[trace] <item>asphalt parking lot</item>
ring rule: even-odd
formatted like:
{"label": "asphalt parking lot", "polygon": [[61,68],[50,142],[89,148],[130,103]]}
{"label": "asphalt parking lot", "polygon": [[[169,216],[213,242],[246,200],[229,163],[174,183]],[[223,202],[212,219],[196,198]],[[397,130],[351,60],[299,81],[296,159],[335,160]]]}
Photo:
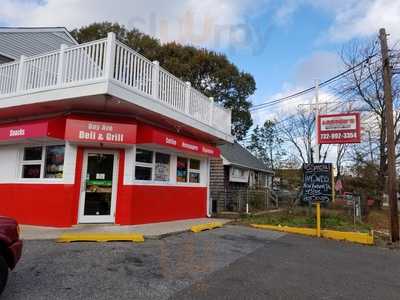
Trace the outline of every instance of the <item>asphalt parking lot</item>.
{"label": "asphalt parking lot", "polygon": [[52,241],[25,241],[23,257],[15,271],[11,273],[8,286],[1,299],[206,299],[393,299],[399,299],[400,291],[400,283],[398,276],[400,269],[400,252],[332,241],[277,233],[237,226],[227,226],[223,228],[198,234],[185,233],[158,240],[148,240],[143,244],[123,243],[82,243],[58,244]]}

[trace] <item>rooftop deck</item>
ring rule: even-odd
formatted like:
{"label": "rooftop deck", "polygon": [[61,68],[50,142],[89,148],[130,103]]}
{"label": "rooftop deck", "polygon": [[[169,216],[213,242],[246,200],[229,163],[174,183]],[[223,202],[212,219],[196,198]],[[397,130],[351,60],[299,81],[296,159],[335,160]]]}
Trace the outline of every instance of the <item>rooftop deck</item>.
{"label": "rooftop deck", "polygon": [[158,65],[158,61],[152,62],[122,43],[116,40],[114,34],[110,33],[107,38],[71,47],[62,46],[60,50],[30,57],[22,57],[19,61],[0,65],[0,108],[7,108],[51,101],[107,94],[131,103],[141,108],[161,115],[200,130],[226,141],[232,141],[231,130],[231,111],[222,107],[198,91],[191,87],[190,83],[182,81]]}

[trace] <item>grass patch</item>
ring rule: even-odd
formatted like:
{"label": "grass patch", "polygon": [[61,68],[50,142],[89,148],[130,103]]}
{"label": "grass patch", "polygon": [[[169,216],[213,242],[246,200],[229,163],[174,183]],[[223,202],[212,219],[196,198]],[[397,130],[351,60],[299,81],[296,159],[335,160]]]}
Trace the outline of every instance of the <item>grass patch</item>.
{"label": "grass patch", "polygon": [[[271,213],[263,215],[253,216],[251,215],[242,217],[241,222],[245,224],[258,224],[277,225],[297,227],[316,228],[316,219],[314,210],[311,211],[307,209],[299,209],[294,212],[285,212]],[[323,210],[321,216],[321,225],[322,229],[329,229],[343,231],[354,231],[367,232],[371,229],[370,225],[362,223],[353,224],[352,219],[348,216],[335,211]]]}

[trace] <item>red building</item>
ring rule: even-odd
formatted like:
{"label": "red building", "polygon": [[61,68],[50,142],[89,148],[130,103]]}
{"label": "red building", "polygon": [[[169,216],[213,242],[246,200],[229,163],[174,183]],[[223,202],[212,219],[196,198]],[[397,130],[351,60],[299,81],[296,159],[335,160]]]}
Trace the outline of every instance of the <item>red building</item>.
{"label": "red building", "polygon": [[[216,145],[233,141],[230,133],[231,113],[165,70],[156,62],[151,62],[133,50],[115,40],[115,35],[110,33],[106,39],[78,45],[64,29],[47,28],[43,29],[0,29],[0,35],[6,35],[12,41],[5,45],[0,42],[0,54],[4,62],[0,67],[0,215],[12,216],[24,224],[55,226],[69,226],[80,223],[96,223],[137,224],[208,216],[210,212],[209,187],[210,158],[220,155]],[[49,52],[16,58],[13,50],[23,48],[20,32],[28,34],[31,40],[62,38],[69,43]],[[2,49],[14,44],[9,55]]]}

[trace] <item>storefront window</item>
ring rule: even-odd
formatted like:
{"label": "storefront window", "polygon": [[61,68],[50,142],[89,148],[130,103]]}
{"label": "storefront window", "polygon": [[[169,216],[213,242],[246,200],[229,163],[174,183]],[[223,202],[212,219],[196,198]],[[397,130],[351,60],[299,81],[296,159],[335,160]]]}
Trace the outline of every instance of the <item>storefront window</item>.
{"label": "storefront window", "polygon": [[184,157],[178,157],[177,164],[177,182],[179,182],[200,183],[200,164],[201,166],[200,160],[194,159],[182,158]]}
{"label": "storefront window", "polygon": [[25,178],[40,178],[41,169],[41,165],[23,165],[22,170],[22,177]]}
{"label": "storefront window", "polygon": [[41,146],[37,147],[28,147],[24,148],[24,153],[23,160],[26,161],[37,161],[42,160],[42,153],[43,147]]}
{"label": "storefront window", "polygon": [[136,166],[135,169],[135,179],[138,180],[151,180],[152,178],[152,168],[139,166]]}
{"label": "storefront window", "polygon": [[[169,154],[158,152],[142,149],[136,149],[135,172],[134,179],[140,181],[165,182],[171,182],[171,155]],[[176,159],[176,183],[201,183],[201,161],[197,159],[192,159],[178,156]]]}
{"label": "storefront window", "polygon": [[135,180],[141,180],[150,181],[152,180],[157,181],[161,181],[165,182],[170,180],[170,156],[171,155],[142,149],[136,149],[135,176]]}
{"label": "storefront window", "polygon": [[[45,146],[25,147],[23,151],[23,155],[21,165],[21,177],[24,178],[63,178],[63,170],[65,149],[65,145],[56,145],[54,146]],[[43,153],[45,153],[45,158],[43,154]]]}
{"label": "storefront window", "polygon": [[57,145],[59,146],[47,146],[46,149],[46,157],[45,174],[45,178],[62,178],[63,176],[64,157],[65,151],[65,146],[61,146]]}
{"label": "storefront window", "polygon": [[155,162],[155,180],[158,181],[169,181],[170,177],[170,155],[162,153],[156,153]]}
{"label": "storefront window", "polygon": [[200,160],[194,159],[190,159],[190,163],[189,178],[189,182],[192,183],[200,183]]}
{"label": "storefront window", "polygon": [[138,180],[152,181],[153,163],[153,151],[146,150],[142,149],[136,149],[136,158],[135,175],[135,179]]}
{"label": "storefront window", "polygon": [[153,164],[153,152],[148,150],[138,149],[136,151],[136,162],[147,163]]}
{"label": "storefront window", "polygon": [[186,158],[178,157],[177,160],[177,182],[187,182],[188,163],[188,159]]}

